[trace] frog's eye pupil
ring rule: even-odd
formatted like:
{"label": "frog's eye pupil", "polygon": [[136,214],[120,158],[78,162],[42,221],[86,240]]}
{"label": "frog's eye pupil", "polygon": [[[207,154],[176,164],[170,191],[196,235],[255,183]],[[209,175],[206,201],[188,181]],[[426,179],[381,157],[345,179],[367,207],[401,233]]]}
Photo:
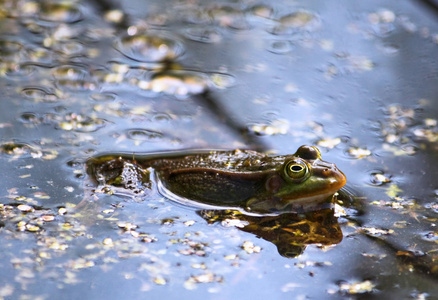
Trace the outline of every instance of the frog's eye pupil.
{"label": "frog's eye pupil", "polygon": [[290,169],[295,172],[299,172],[299,171],[303,170],[303,167],[299,165],[292,165]]}

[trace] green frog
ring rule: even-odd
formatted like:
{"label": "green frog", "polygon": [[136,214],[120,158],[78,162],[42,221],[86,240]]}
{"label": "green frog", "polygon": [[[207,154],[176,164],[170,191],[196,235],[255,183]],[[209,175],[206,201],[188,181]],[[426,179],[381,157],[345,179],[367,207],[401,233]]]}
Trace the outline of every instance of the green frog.
{"label": "green frog", "polygon": [[210,151],[191,154],[144,155],[132,157],[125,155],[99,156],[88,161],[88,172],[97,184],[138,187],[149,183],[149,174],[154,173],[160,193],[178,202],[212,208],[236,208],[249,213],[259,214],[304,211],[316,209],[325,203],[331,203],[335,193],[345,185],[346,177],[334,164],[323,161],[319,150],[313,146],[301,146],[294,155],[270,156],[250,150],[218,151]]}

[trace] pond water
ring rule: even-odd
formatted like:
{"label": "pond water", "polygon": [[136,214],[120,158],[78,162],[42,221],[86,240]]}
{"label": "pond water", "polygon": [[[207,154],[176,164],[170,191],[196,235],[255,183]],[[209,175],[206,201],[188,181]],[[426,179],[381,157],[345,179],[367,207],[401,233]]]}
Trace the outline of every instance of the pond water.
{"label": "pond water", "polygon": [[[252,1],[111,1],[53,1],[5,0],[0,2],[0,160],[2,178],[0,200],[0,299],[80,299],[160,298],[223,299],[235,298],[306,299],[352,299],[359,298],[438,299],[438,229],[438,166],[438,102],[438,25],[435,12],[421,1]],[[234,211],[204,210],[168,200],[159,193],[155,182],[148,182],[138,194],[124,189],[94,191],[85,161],[98,155],[123,153],[127,158],[152,153],[206,149],[253,149],[273,155],[293,154],[300,145],[316,145],[324,160],[335,163],[347,175],[347,184],[332,209],[273,217],[257,217]]]}

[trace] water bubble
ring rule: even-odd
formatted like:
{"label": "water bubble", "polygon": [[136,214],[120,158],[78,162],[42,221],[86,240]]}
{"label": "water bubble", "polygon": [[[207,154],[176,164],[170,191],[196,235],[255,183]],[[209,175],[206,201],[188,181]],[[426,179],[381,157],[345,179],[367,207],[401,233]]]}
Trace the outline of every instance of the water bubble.
{"label": "water bubble", "polygon": [[31,124],[36,125],[42,122],[41,121],[41,120],[36,113],[30,112],[25,112],[20,115],[18,119],[19,121],[25,124]]}
{"label": "water bubble", "polygon": [[28,88],[24,88],[21,92],[26,98],[31,99],[37,102],[56,102],[60,99],[59,98],[56,94],[45,88],[39,87],[26,87]]}
{"label": "water bubble", "polygon": [[291,41],[287,41],[275,40],[276,41],[271,41],[268,46],[268,51],[277,54],[285,54],[291,52],[293,48],[293,44]]}
{"label": "water bubble", "polygon": [[267,123],[260,123],[250,124],[248,127],[249,132],[262,136],[265,135],[272,135],[287,134],[288,130],[289,130],[290,124],[288,120],[284,119],[277,119]]}
{"label": "water bubble", "polygon": [[424,233],[423,239],[427,241],[434,242],[434,243],[438,242],[438,232],[432,231],[430,232],[429,232],[425,234]]}
{"label": "water bubble", "polygon": [[0,153],[10,156],[14,158],[31,157],[37,158],[42,156],[42,152],[29,145],[24,143],[8,142],[9,143],[5,143],[0,146]]}
{"label": "water bubble", "polygon": [[384,184],[392,182],[392,175],[386,175],[385,172],[384,172],[380,170],[375,170],[377,171],[371,171],[369,176],[369,180],[371,184],[377,186],[384,185]]}
{"label": "water bubble", "polygon": [[234,85],[236,81],[236,78],[233,76],[228,74],[220,73],[213,73],[209,75],[211,82],[216,88],[224,89],[230,87]]}
{"label": "water bubble", "polygon": [[294,32],[298,30],[309,30],[307,31],[313,30],[320,25],[320,18],[315,14],[304,10],[300,10],[281,17],[278,21],[279,24],[273,30],[273,34],[289,34]]}
{"label": "water bubble", "polygon": [[136,141],[145,142],[155,142],[160,141],[165,137],[162,133],[155,131],[144,129],[131,129],[127,131],[127,137],[132,140]]}
{"label": "water bubble", "polygon": [[55,49],[64,55],[69,56],[76,56],[84,54],[85,50],[84,45],[78,42],[74,42],[70,41],[71,42],[66,42],[57,44],[55,48]]}
{"label": "water bubble", "polygon": [[401,147],[402,151],[403,151],[408,155],[415,155],[417,153],[418,149],[418,147],[414,145],[406,144],[408,145],[404,145]]}
{"label": "water bubble", "polygon": [[73,80],[82,79],[89,73],[86,70],[78,66],[70,65],[64,65],[54,69],[52,73],[56,80],[57,79],[69,79]]}
{"label": "water bubble", "polygon": [[204,43],[218,43],[222,38],[221,34],[216,30],[203,27],[194,27],[186,29],[184,34],[186,38],[187,38],[194,41]]}
{"label": "water bubble", "polygon": [[184,52],[184,48],[181,42],[178,41],[174,38],[167,37],[162,35],[142,34],[137,34],[135,35],[122,37],[116,41],[115,48],[129,58],[137,61],[148,62],[160,62],[168,60],[173,60],[179,57]]}
{"label": "water bubble", "polygon": [[[96,117],[92,117],[80,114],[72,113],[68,113],[63,116],[52,115],[49,121],[57,124],[56,129],[61,129],[66,131],[87,132],[94,132],[104,127],[107,122],[103,119],[101,119]],[[47,114],[46,117],[50,117]]]}
{"label": "water bubble", "polygon": [[54,54],[53,52],[41,47],[34,47],[36,48],[27,49],[27,54],[29,58],[29,62],[34,64],[37,63],[42,64],[40,63],[47,64],[52,64],[54,59]]}
{"label": "water bubble", "polygon": [[207,24],[211,22],[211,19],[207,12],[203,9],[200,9],[200,7],[195,5],[191,6],[183,5],[185,6],[178,7],[178,14],[181,18],[184,21],[188,23],[195,24]]}
{"label": "water bubble", "polygon": [[53,22],[57,22],[72,23],[80,21],[82,18],[82,14],[79,8],[75,3],[71,2],[53,2],[43,1],[41,5],[39,15],[39,19],[43,21]]}
{"label": "water bubble", "polygon": [[[425,205],[426,208],[431,210],[436,213],[438,213],[438,203],[436,202],[431,202],[433,203],[429,203]],[[436,195],[438,195],[437,193]]]}
{"label": "water bubble", "polygon": [[68,90],[94,90],[96,84],[91,80],[88,72],[83,68],[79,66],[69,65],[66,65],[55,68],[52,73],[55,78],[57,86]]}
{"label": "water bubble", "polygon": [[90,98],[98,102],[108,101],[112,101],[116,99],[116,96],[113,94],[97,93],[90,95]]}
{"label": "water bubble", "polygon": [[25,77],[29,75],[34,72],[35,68],[34,66],[27,64],[23,64],[12,62],[8,62],[0,65],[1,71],[2,72],[3,72],[5,76],[10,77],[14,77],[18,78]]}
{"label": "water bubble", "polygon": [[213,21],[217,22],[220,26],[229,27],[235,29],[242,30],[250,28],[249,24],[245,18],[245,14],[242,10],[228,6],[223,6],[219,7],[216,7],[209,10],[208,13]]}
{"label": "water bubble", "polygon": [[274,10],[271,6],[263,5],[258,5],[251,7],[249,10],[252,14],[258,17],[269,19],[273,17],[274,11]]}
{"label": "water bubble", "polygon": [[348,148],[345,152],[347,156],[347,157],[355,159],[361,159],[366,158],[372,155],[372,154],[371,150],[364,148],[354,147]]}
{"label": "water bubble", "polygon": [[384,44],[379,46],[379,50],[383,52],[384,54],[389,55],[394,55],[398,53],[400,49],[401,48],[397,45],[393,44]]}
{"label": "water bubble", "polygon": [[208,89],[210,81],[208,77],[204,74],[199,72],[175,70],[160,72],[153,75],[152,76],[149,82],[141,81],[139,83],[140,88],[151,90],[158,93],[161,92],[178,96],[186,96],[196,94],[200,94],[204,92]]}
{"label": "water bubble", "polygon": [[172,120],[172,118],[169,114],[163,113],[157,113],[153,115],[152,120],[154,123],[157,122],[163,122]]}
{"label": "water bubble", "polygon": [[23,45],[20,42],[12,40],[0,40],[0,55],[3,59],[6,56],[10,56],[15,55],[23,49]]}

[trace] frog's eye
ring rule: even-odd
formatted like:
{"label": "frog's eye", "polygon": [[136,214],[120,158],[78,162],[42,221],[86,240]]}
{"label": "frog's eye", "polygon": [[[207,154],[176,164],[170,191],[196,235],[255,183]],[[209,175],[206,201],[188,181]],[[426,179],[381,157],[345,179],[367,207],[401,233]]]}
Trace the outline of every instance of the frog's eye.
{"label": "frog's eye", "polygon": [[304,145],[300,147],[294,155],[304,159],[320,159],[321,157],[321,153],[320,151],[317,147]]}
{"label": "frog's eye", "polygon": [[285,167],[285,174],[288,179],[295,182],[299,182],[305,180],[308,176],[309,173],[309,169],[307,165],[304,161],[297,159],[296,159],[287,163]]}

